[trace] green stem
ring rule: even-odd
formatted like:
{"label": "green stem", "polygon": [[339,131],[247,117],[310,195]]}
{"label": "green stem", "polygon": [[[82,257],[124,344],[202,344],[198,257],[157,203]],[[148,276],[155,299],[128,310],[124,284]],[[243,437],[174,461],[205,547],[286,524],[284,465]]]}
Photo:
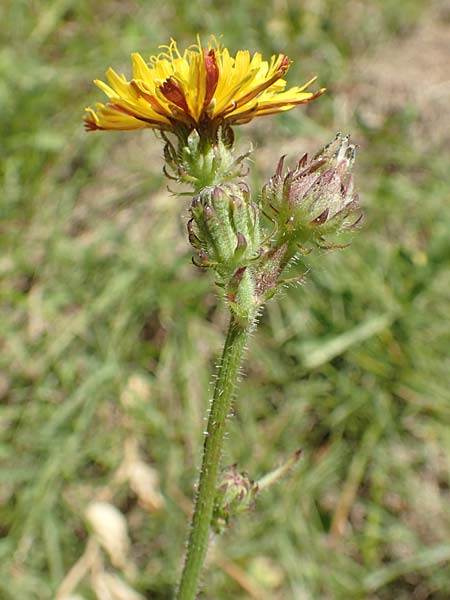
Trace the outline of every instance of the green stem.
{"label": "green stem", "polygon": [[233,395],[251,322],[243,324],[239,322],[232,316],[230,322],[216,383],[205,436],[202,463],[191,529],[188,543],[187,554],[181,579],[176,596],[177,600],[195,600],[199,576],[207,551],[216,492],[216,485],[218,472],[220,465],[225,429],[225,423],[228,416]]}

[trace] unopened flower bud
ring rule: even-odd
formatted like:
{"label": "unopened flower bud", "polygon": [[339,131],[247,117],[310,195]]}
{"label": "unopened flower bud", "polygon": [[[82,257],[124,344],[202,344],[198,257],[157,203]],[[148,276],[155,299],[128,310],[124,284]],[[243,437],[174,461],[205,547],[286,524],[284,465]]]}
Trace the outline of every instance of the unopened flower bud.
{"label": "unopened flower bud", "polygon": [[250,201],[248,191],[244,184],[226,184],[219,186],[207,187],[199,192],[194,198],[190,209],[192,217],[188,224],[188,233],[191,244],[199,251],[198,260],[201,266],[211,266],[231,272],[247,264],[258,256],[260,239],[258,220],[260,215],[257,206]]}
{"label": "unopened flower bud", "polygon": [[223,531],[231,517],[235,516],[243,512],[250,510],[253,505],[255,496],[258,491],[258,485],[253,482],[244,474],[239,473],[235,464],[224,469],[218,485],[212,524],[213,528],[219,533]]}
{"label": "unopened flower bud", "polygon": [[362,219],[362,213],[358,202],[358,198],[353,189],[352,167],[354,162],[356,149],[354,145],[349,143],[349,137],[339,135],[310,161],[305,153],[295,169],[283,173],[284,156],[280,159],[276,172],[263,189],[262,206],[278,226],[278,244],[288,241],[301,244],[313,241],[320,246],[326,245],[325,236],[352,229]]}

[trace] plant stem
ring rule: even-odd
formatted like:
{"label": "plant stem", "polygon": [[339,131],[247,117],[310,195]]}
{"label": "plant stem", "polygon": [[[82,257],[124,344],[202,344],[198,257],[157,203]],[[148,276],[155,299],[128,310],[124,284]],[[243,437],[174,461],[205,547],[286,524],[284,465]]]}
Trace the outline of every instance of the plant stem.
{"label": "plant stem", "polygon": [[177,600],[195,600],[199,576],[207,551],[216,492],[216,485],[222,451],[225,429],[225,423],[228,416],[246,341],[248,337],[251,321],[244,323],[239,322],[232,316],[230,322],[217,378],[204,441],[202,464],[188,544],[185,564],[176,596]]}

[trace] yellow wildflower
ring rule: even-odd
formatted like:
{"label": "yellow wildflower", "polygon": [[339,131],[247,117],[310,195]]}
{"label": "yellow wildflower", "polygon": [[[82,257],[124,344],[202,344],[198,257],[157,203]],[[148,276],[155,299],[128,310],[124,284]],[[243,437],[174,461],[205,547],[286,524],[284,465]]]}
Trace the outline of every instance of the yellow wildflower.
{"label": "yellow wildflower", "polygon": [[286,81],[282,79],[291,64],[288,57],[282,54],[272,56],[269,62],[263,60],[260,52],[251,56],[248,50],[239,50],[234,58],[212,38],[207,48],[202,47],[200,42],[180,53],[174,40],[158,55],[151,57],[148,65],[138,52],[132,55],[133,77],[129,82],[124,75],[118,75],[111,67],[106,74],[109,85],[96,79],[95,84],[110,98],[107,104],[97,103],[95,110],[87,107],[84,119],[87,130],[128,130],[144,128],[173,131],[181,125],[187,128],[215,132],[220,125],[245,123],[256,117],[289,110],[297,105],[307,103],[323,93],[324,89],[314,92],[305,91],[317,78],[312,79],[300,87],[296,86],[286,90]]}

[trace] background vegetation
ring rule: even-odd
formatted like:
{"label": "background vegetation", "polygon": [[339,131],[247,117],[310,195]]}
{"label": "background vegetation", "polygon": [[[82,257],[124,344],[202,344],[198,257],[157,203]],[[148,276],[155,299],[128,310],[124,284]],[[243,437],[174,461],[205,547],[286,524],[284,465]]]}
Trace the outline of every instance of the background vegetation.
{"label": "background vegetation", "polygon": [[[102,97],[90,83],[111,65],[129,74],[129,54],[136,50],[147,56],[174,36],[182,46],[192,43],[197,35],[221,34],[228,47],[286,53],[295,60],[288,78],[293,85],[316,74],[330,92],[312,105],[241,128],[236,134],[244,147],[251,139],[256,146],[253,185],[256,190],[271,173],[281,152],[293,161],[305,150],[314,152],[339,130],[349,131],[360,147],[356,178],[367,214],[364,226],[349,250],[314,256],[304,264],[310,270],[305,285],[290,289],[269,304],[251,344],[226,447],[226,462],[236,462],[256,479],[302,447],[303,458],[287,479],[260,497],[255,512],[238,520],[213,546],[204,580],[203,599],[443,600],[450,597],[449,431],[449,176],[450,142],[448,61],[450,33],[449,5],[415,0],[335,1],[256,0],[149,2],[134,0],[6,0],[0,9],[0,86],[2,250],[0,260],[2,305],[1,336],[0,597],[6,600],[44,600],[71,593],[85,599],[135,600],[131,588],[147,599],[170,599],[180,564],[202,437],[202,420],[211,390],[210,379],[226,325],[224,311],[211,287],[211,277],[192,267],[185,229],[188,202],[169,196],[162,174],[162,145],[151,132],[84,134],[80,120],[84,107]],[[109,541],[120,556],[102,550],[92,567],[80,561],[95,534],[84,515],[91,501],[111,502],[126,518],[131,544]],[[123,470],[134,459],[154,482],[142,491]],[[114,572],[131,586],[118,597],[118,582],[104,577]],[[67,575],[76,563],[80,574],[68,582]]]}

